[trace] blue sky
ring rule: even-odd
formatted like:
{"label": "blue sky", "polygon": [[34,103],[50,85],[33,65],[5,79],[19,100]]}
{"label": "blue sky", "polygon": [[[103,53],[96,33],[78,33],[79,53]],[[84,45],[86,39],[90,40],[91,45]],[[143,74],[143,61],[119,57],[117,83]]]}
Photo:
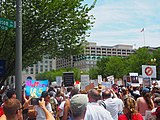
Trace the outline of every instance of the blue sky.
{"label": "blue sky", "polygon": [[[94,26],[90,32],[91,32],[91,36],[86,39],[90,42],[96,42],[98,46],[99,45],[103,45],[110,46],[118,44],[126,44],[133,45],[135,49],[136,48],[141,47],[145,45],[146,46],[156,47],[160,46],[160,0],[97,0],[97,2],[95,8],[91,10],[90,14],[94,15],[95,19],[96,18]],[[86,0],[83,2],[90,5],[95,0]],[[139,32],[143,29],[141,28],[144,28],[144,32]]]}

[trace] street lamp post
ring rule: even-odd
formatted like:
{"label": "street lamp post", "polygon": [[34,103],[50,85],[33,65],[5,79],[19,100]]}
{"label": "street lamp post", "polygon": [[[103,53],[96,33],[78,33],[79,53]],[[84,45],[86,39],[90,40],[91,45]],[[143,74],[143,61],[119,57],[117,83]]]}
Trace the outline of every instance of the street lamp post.
{"label": "street lamp post", "polygon": [[15,81],[16,79],[15,84],[17,97],[21,102],[22,98],[22,0],[16,0],[16,57],[15,72],[15,79],[16,77]]}

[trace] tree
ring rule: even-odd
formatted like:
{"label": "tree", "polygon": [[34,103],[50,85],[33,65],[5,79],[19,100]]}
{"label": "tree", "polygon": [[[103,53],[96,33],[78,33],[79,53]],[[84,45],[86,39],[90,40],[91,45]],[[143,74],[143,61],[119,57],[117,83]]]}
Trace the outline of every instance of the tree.
{"label": "tree", "polygon": [[105,67],[105,71],[107,76],[114,75],[115,78],[122,78],[124,74],[125,75],[126,74],[126,70],[124,69],[126,69],[125,62],[125,58],[114,56],[115,57],[110,57],[109,60],[105,65],[106,69]]}
{"label": "tree", "polygon": [[155,62],[152,64],[156,65],[157,75],[157,79],[159,79],[160,81],[160,48],[158,48],[158,49],[153,51],[153,55],[152,59],[153,59],[157,60],[152,62]]}
{"label": "tree", "polygon": [[90,80],[91,79],[97,79],[98,75],[101,75],[97,73],[99,72],[98,71],[97,68],[91,68],[89,71]]}
{"label": "tree", "polygon": [[101,76],[106,77],[107,75],[105,71],[106,67],[105,63],[106,64],[109,60],[109,57],[103,57],[103,58],[97,61],[97,68],[96,68],[99,75],[103,75]]}
{"label": "tree", "polygon": [[63,72],[73,72],[74,74],[75,81],[76,80],[80,80],[80,75],[83,74],[89,74],[85,71],[83,71],[77,68],[67,68],[65,69],[55,70],[42,73],[36,75],[36,79],[38,80],[42,80],[46,79],[52,82],[55,81],[56,81],[56,76],[63,76]]}
{"label": "tree", "polygon": [[146,65],[151,64],[151,59],[153,55],[153,52],[151,51],[147,48],[138,48],[140,49],[136,50],[136,52],[128,57],[127,66],[129,67],[127,67],[129,72],[136,72],[140,74],[141,76],[142,72],[142,65]]}
{"label": "tree", "polygon": [[[82,49],[81,45],[85,42],[85,38],[89,35],[88,30],[90,30],[94,22],[94,18],[92,15],[88,15],[88,13],[94,6],[97,0],[95,0],[91,6],[81,4],[85,0],[78,0],[80,1],[74,0],[23,0],[23,12],[22,10],[23,20],[23,48],[22,54],[23,52],[23,68],[25,68],[30,65],[31,65],[39,60],[41,60],[42,56],[47,54],[53,57],[67,57],[71,55],[76,55],[80,53]],[[6,31],[0,31],[0,57],[7,61],[6,71],[6,75],[2,78],[3,79],[0,85],[1,86],[6,78],[14,73],[15,67],[15,29],[11,29]],[[15,20],[16,1],[11,0],[3,0],[1,4],[1,16],[8,19]]]}

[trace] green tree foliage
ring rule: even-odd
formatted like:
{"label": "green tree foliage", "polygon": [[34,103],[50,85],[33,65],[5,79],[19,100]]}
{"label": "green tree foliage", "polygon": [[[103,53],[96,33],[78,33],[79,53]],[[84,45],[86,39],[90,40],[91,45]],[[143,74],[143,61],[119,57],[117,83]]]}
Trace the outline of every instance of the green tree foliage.
{"label": "green tree foliage", "polygon": [[38,80],[42,80],[46,79],[52,82],[55,81],[56,81],[56,76],[63,76],[63,72],[74,72],[74,76],[75,80],[80,80],[80,75],[84,74],[88,74],[88,72],[80,70],[81,69],[75,68],[67,68],[65,69],[55,70],[47,72],[41,73],[36,75],[36,79]]}
{"label": "green tree foliage", "polygon": [[121,57],[110,57],[108,62],[105,64],[106,68],[105,71],[107,75],[108,76],[113,75],[117,78],[122,78],[123,75],[126,74],[125,71],[125,59]]}
{"label": "green tree foliage", "polygon": [[140,74],[141,76],[142,72],[142,65],[149,65],[152,57],[153,56],[153,52],[151,51],[147,48],[139,48],[135,53],[129,56],[127,63],[127,68],[130,70],[127,72],[136,72]]}
{"label": "green tree foliage", "polygon": [[[108,75],[113,75],[117,78],[121,78],[124,76],[122,75],[127,75],[132,72],[138,73],[140,76],[142,73],[142,65],[156,65],[157,67],[157,75],[159,79],[160,77],[160,49],[154,50],[145,47],[143,48],[139,48],[135,53],[130,55],[131,56],[125,57],[119,57],[115,56],[111,57],[103,58],[99,61],[97,63],[97,72],[94,70],[89,71],[93,74],[96,74],[103,75],[103,77],[110,76]],[[152,62],[151,63],[151,59],[154,59],[155,57],[156,61]]]}
{"label": "green tree foliage", "polygon": [[103,58],[97,61],[97,68],[96,68],[99,75],[101,75],[105,77],[107,76],[106,72],[105,71],[106,67],[105,64],[109,61],[109,57],[103,57]]}
{"label": "green tree foliage", "polygon": [[[97,0],[95,0],[91,6],[81,4],[85,0],[22,0],[23,7],[22,5],[23,24],[22,22],[23,28],[23,34],[22,32],[23,38],[23,68],[33,64],[42,58],[42,55],[47,54],[51,55],[53,57],[67,57],[71,55],[76,55],[80,53],[82,49],[81,45],[85,42],[85,38],[89,35],[88,30],[90,30],[93,25],[94,21],[94,17],[88,13],[94,6]],[[11,29],[6,31],[0,31],[0,58],[7,60],[6,75],[3,79],[4,81],[9,75],[14,74],[15,67],[15,29]],[[16,17],[16,1],[12,0],[1,0],[1,17],[5,18],[16,21],[15,15]]]}
{"label": "green tree foliage", "polygon": [[89,71],[90,80],[91,79],[97,79],[97,78],[99,74],[98,73],[98,69],[96,68],[91,68]]}
{"label": "green tree foliage", "polygon": [[153,55],[152,59],[154,59],[156,60],[151,62],[153,63],[151,64],[156,65],[157,73],[157,79],[159,79],[160,81],[160,48],[158,49],[153,51]]}

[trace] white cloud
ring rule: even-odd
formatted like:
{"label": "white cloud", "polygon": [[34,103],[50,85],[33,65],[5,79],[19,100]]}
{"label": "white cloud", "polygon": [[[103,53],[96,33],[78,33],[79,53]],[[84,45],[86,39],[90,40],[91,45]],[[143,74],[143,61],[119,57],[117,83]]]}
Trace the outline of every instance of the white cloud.
{"label": "white cloud", "polygon": [[145,45],[142,37],[142,33],[140,33],[140,31],[144,26],[145,30],[145,39],[146,45],[154,46],[158,46],[160,43],[160,14],[158,11],[160,11],[160,1],[152,0],[153,1],[147,0],[120,0],[115,2],[115,1],[110,0],[109,2],[105,0],[104,4],[98,6],[98,5],[89,13],[94,15],[96,19],[93,29],[91,30],[91,34],[90,38],[87,39],[90,41],[94,41],[98,43],[99,44],[106,45],[110,44],[110,45],[122,43],[131,44],[135,44],[138,46],[137,47]]}

